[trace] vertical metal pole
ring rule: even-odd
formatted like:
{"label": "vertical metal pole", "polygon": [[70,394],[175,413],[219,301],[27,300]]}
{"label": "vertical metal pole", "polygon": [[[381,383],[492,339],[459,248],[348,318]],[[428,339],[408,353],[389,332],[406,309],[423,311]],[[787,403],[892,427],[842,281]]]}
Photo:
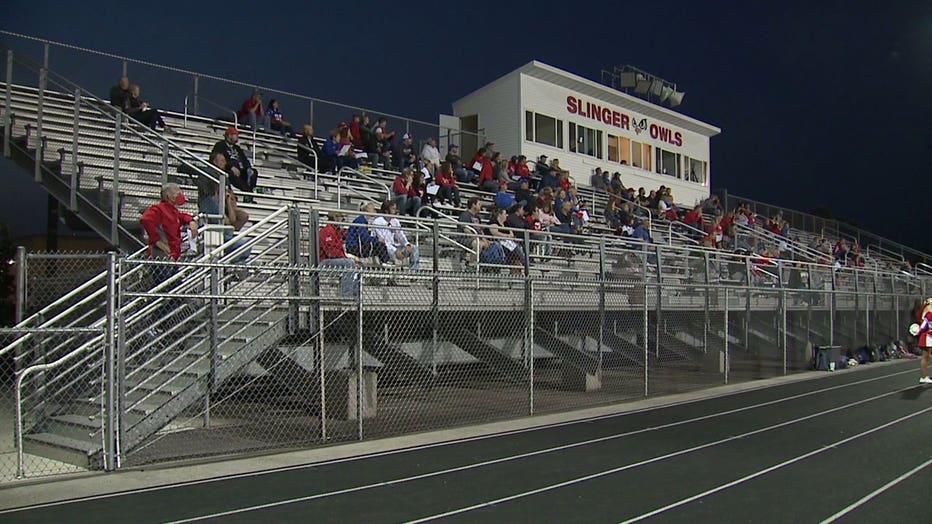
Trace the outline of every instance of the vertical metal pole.
{"label": "vertical metal pole", "polygon": [[438,265],[439,253],[439,228],[438,219],[435,217],[432,222],[432,241],[433,251],[432,256],[433,260],[432,269],[432,296],[431,309],[432,329],[431,352],[431,369],[434,377],[437,375],[437,355],[439,347],[439,328],[440,324],[439,313],[439,269]]}
{"label": "vertical metal pole", "polygon": [[662,281],[662,258],[660,245],[655,248],[656,256],[656,265],[657,283],[656,306],[655,333],[655,355],[659,364],[660,356],[660,343],[662,327],[661,325],[662,313],[662,298],[663,294]]}
{"label": "vertical metal pole", "polygon": [[729,303],[729,290],[727,287],[723,289],[724,295],[724,352],[722,356],[722,362],[724,370],[724,383],[728,385],[729,375],[730,360],[729,356],[730,352],[729,345],[729,314],[730,310]]}
{"label": "vertical metal pole", "polygon": [[899,296],[894,294],[894,326],[896,337],[899,337],[901,332],[900,329],[900,315]]}
{"label": "vertical metal pole", "polygon": [[649,314],[648,295],[649,285],[645,275],[643,294],[642,327],[644,368],[643,387],[644,396],[649,397]]}
{"label": "vertical metal pole", "polygon": [[786,289],[781,287],[781,344],[784,356],[783,361],[783,375],[787,374],[788,362],[789,354],[788,356],[787,337],[787,322],[788,310],[786,298]]}
{"label": "vertical metal pole", "polygon": [[313,126],[314,124],[314,101],[312,98],[310,101],[309,99],[309,104],[308,123]]}
{"label": "vertical metal pole", "polygon": [[6,77],[5,94],[4,117],[4,129],[3,152],[4,157],[10,158],[11,154],[11,147],[10,142],[11,138],[13,113],[11,108],[12,100],[13,60],[13,50],[7,50],[6,57]]}
{"label": "vertical metal pole", "polygon": [[[210,368],[204,407],[203,424],[206,429],[211,426],[211,394],[216,389],[217,369],[220,360],[219,349],[219,307],[218,298],[220,291],[220,268],[216,267],[211,267],[209,271],[209,288],[210,292],[209,323],[208,330],[210,349]],[[217,262],[213,258],[210,262]]]}
{"label": "vertical metal pole", "polygon": [[26,273],[27,269],[26,264],[26,249],[23,245],[16,248],[16,289],[15,312],[15,324],[17,325],[22,322],[24,315],[26,299]]}
{"label": "vertical metal pole", "polygon": [[126,349],[126,330],[124,317],[121,313],[124,301],[123,288],[119,277],[124,273],[124,257],[119,257],[116,276],[116,310],[118,330],[117,335],[117,377],[116,418],[117,416],[115,443],[115,465],[118,470],[122,463],[122,438],[125,433],[125,418],[123,414],[125,410],[125,403]]}
{"label": "vertical metal pole", "polygon": [[39,89],[37,105],[36,132],[36,138],[34,180],[40,184],[42,181],[42,162],[44,155],[44,142],[43,129],[44,107],[44,100],[47,77],[47,73],[45,68],[41,68],[39,74]]}
{"label": "vertical metal pole", "polygon": [[[296,298],[300,293],[300,276],[298,272],[297,267],[301,265],[300,244],[300,233],[301,229],[300,216],[300,211],[296,206],[292,206],[289,212],[288,235],[288,250],[289,264],[291,268],[289,271],[289,295]],[[295,333],[299,327],[299,302],[291,298],[288,303],[289,309],[289,333]]]}
{"label": "vertical metal pole", "polygon": [[118,225],[119,199],[120,155],[122,121],[123,115],[118,111],[115,116],[113,179],[111,191],[111,225],[110,238],[111,242],[114,246],[118,246]]}
{"label": "vertical metal pole", "polygon": [[527,288],[527,295],[529,299],[528,306],[529,313],[526,327],[527,332],[529,359],[528,363],[529,373],[529,414],[533,416],[535,407],[534,388],[535,390],[535,369],[534,346],[534,326],[535,322],[534,299],[534,281],[528,277],[525,281]]}
{"label": "vertical metal pole", "polygon": [[600,380],[602,375],[604,343],[604,329],[606,318],[606,289],[605,282],[606,278],[605,249],[605,238],[600,236],[599,249],[599,290],[598,332],[598,368]]}
{"label": "vertical metal pole", "polygon": [[199,78],[196,74],[193,77],[193,115],[199,115]]}
{"label": "vertical metal pole", "polygon": [[78,148],[80,121],[81,89],[75,89],[74,96],[74,111],[72,141],[72,166],[70,179],[69,204],[69,208],[72,212],[77,210],[77,195],[79,188],[78,169]]}
{"label": "vertical metal pole", "polygon": [[106,357],[104,362],[106,379],[105,387],[104,424],[104,443],[103,466],[105,470],[110,471],[115,468],[115,456],[116,452],[115,445],[117,416],[116,409],[116,393],[117,387],[115,374],[116,368],[116,281],[115,252],[111,251],[108,257],[108,272],[105,335],[106,335],[105,352]]}
{"label": "vertical metal pole", "polygon": [[161,172],[161,181],[163,185],[168,182],[169,151],[169,145],[167,141],[162,141],[161,146],[162,153]]}
{"label": "vertical metal pole", "polygon": [[47,69],[49,66],[49,59],[50,45],[46,42],[43,47],[43,67]]}
{"label": "vertical metal pole", "polygon": [[123,60],[122,63],[122,76],[128,76],[128,65],[126,60]]}
{"label": "vertical metal pole", "polygon": [[[320,399],[320,427],[321,441],[325,443],[328,439],[327,422],[326,391],[325,342],[325,335],[324,330],[325,324],[323,312],[320,308],[317,320],[318,337],[317,352],[315,359],[319,369],[319,381],[320,387],[319,391]],[[318,305],[320,302],[320,296],[318,292],[317,299]],[[319,280],[320,277],[319,271],[316,275]]]}
{"label": "vertical metal pole", "polygon": [[362,362],[363,354],[363,284],[363,278],[359,279],[359,292],[357,297],[356,326],[356,338],[357,342],[355,350],[356,398],[357,438],[363,440],[363,418],[365,397],[363,375],[363,366]]}

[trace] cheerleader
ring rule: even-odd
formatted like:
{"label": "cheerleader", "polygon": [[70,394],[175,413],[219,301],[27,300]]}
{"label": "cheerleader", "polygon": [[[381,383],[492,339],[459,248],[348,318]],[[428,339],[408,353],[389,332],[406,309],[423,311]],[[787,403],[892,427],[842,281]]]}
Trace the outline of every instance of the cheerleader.
{"label": "cheerleader", "polygon": [[923,384],[932,384],[932,378],[929,377],[928,370],[928,365],[932,348],[932,298],[928,298],[916,308],[916,324],[910,325],[910,332],[917,337],[917,346],[923,351],[921,362],[921,377],[919,382]]}

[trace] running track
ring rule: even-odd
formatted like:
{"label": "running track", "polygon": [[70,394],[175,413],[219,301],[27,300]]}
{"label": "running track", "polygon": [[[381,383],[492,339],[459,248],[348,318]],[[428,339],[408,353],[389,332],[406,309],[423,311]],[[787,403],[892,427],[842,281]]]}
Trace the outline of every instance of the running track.
{"label": "running track", "polygon": [[902,361],[831,374],[820,374],[818,378],[668,406],[324,462],[2,510],[1,522],[367,522],[634,522],[644,520],[663,522],[909,522],[929,515],[932,478],[932,387],[918,385],[917,361]]}

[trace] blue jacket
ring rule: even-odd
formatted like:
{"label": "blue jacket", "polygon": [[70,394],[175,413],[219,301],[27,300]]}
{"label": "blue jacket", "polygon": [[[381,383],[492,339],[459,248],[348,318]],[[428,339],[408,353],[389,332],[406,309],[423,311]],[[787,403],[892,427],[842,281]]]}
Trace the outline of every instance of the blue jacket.
{"label": "blue jacket", "polygon": [[515,202],[515,196],[510,193],[506,191],[501,191],[496,194],[495,201],[496,206],[500,209],[509,209]]}
{"label": "blue jacket", "polygon": [[633,237],[634,238],[640,239],[648,243],[654,243],[650,235],[648,230],[641,224],[639,224],[634,228]]}
{"label": "blue jacket", "polygon": [[379,242],[378,237],[369,232],[367,219],[365,215],[360,215],[353,220],[353,224],[361,224],[359,225],[354,225],[349,227],[345,240],[346,247],[359,247],[361,241],[370,242],[368,243]]}

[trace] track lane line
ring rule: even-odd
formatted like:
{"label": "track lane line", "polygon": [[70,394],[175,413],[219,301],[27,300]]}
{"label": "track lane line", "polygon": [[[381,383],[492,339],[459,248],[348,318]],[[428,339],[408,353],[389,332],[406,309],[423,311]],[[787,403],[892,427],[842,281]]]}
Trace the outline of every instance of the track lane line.
{"label": "track lane line", "polygon": [[635,523],[687,504],[699,499],[731,488],[795,463],[799,462],[828,450],[887,428],[925,413],[932,411],[932,405],[919,411],[899,418],[876,427],[811,451],[779,463],[754,473],[686,498],[644,514],[625,520],[622,524]]}
{"label": "track lane line", "polygon": [[[171,524],[180,524],[224,517],[300,503],[377,488],[393,486],[414,481],[460,472],[537,456],[659,430],[717,417],[727,413],[746,411],[756,406],[747,406],[724,412],[666,424],[549,448],[442,470],[339,490],[288,499],[172,521]],[[528,492],[430,517],[412,522],[424,522],[473,510],[490,505],[526,496],[556,488],[657,462],[703,449],[786,426],[842,410],[900,393],[913,387],[913,386],[874,396],[858,401],[814,413],[806,416],[715,441],[655,457],[589,476]],[[761,404],[768,405],[780,403],[791,397]]]}
{"label": "track lane line", "polygon": [[[722,398],[784,386],[778,385],[717,395],[660,406],[654,406],[626,412],[610,414],[483,435],[367,454],[251,472],[229,475],[102,494],[4,509],[0,510],[0,515],[71,504],[168,490],[172,489],[275,474],[388,456],[514,435],[616,418]],[[915,374],[914,368],[903,371],[823,388],[765,402],[654,427],[636,431],[640,432],[658,430],[700,421],[807,397],[848,387],[855,386],[908,374]],[[627,434],[610,437],[630,436]]]}
{"label": "track lane line", "polygon": [[932,463],[932,457],[925,461],[925,462],[894,479],[855,502],[823,520],[820,524],[829,524],[836,521],[869,501],[879,495],[927,467]]}

